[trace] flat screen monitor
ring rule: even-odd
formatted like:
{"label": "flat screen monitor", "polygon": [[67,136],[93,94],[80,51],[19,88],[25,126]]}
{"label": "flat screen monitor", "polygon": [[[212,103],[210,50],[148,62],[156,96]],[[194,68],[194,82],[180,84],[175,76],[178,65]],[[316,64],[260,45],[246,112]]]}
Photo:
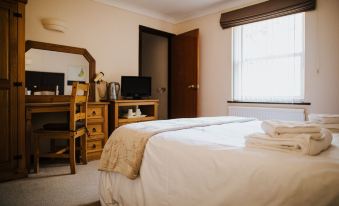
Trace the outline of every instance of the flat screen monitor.
{"label": "flat screen monitor", "polygon": [[125,98],[137,99],[146,98],[151,96],[151,77],[129,76],[122,76],[121,79],[121,95]]}
{"label": "flat screen monitor", "polygon": [[56,86],[58,86],[60,96],[64,94],[65,74],[63,73],[44,72],[36,71],[25,71],[26,87],[28,90],[35,91],[54,91],[56,90]]}

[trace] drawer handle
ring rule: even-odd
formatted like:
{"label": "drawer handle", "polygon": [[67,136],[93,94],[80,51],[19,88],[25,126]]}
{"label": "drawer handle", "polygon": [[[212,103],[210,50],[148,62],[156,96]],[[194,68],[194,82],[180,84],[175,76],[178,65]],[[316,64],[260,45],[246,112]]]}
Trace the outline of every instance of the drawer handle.
{"label": "drawer handle", "polygon": [[92,128],[92,132],[96,132],[96,128]]}
{"label": "drawer handle", "polygon": [[96,114],[96,112],[94,110],[92,113],[92,116],[95,116]]}
{"label": "drawer handle", "polygon": [[94,150],[96,148],[96,144],[93,144],[92,147]]}

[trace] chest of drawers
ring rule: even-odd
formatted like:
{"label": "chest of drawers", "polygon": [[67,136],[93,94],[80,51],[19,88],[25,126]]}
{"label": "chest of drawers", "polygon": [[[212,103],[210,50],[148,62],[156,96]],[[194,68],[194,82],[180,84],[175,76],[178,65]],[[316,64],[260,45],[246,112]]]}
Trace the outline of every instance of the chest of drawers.
{"label": "chest of drawers", "polygon": [[100,159],[101,154],[104,146],[108,138],[108,103],[102,102],[90,102],[88,105],[88,123],[87,127],[89,131],[89,135],[87,139],[87,154],[88,160],[93,160]]}

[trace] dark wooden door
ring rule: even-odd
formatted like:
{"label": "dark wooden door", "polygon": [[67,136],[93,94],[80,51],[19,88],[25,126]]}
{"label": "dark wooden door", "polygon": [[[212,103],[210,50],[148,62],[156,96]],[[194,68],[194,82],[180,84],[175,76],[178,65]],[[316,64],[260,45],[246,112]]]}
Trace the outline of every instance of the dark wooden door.
{"label": "dark wooden door", "polygon": [[172,37],[171,44],[171,49],[172,57],[170,77],[170,94],[171,98],[170,103],[170,118],[197,117],[198,97],[198,70],[199,64],[198,45],[198,41],[199,31],[200,30],[196,29],[182,34],[180,34]]}
{"label": "dark wooden door", "polygon": [[18,105],[17,103],[18,97],[17,87],[13,85],[17,81],[18,69],[18,55],[17,26],[17,18],[14,16],[17,11],[17,5],[1,1],[0,4],[0,78],[0,181],[3,180],[11,179],[15,173],[18,166],[17,156],[18,138],[18,115],[17,111]]}

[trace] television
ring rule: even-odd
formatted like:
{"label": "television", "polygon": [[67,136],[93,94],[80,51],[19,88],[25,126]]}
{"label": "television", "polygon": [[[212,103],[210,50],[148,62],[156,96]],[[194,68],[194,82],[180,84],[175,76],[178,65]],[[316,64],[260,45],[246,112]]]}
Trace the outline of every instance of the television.
{"label": "television", "polygon": [[57,84],[58,86],[60,96],[64,94],[65,74],[63,73],[46,72],[34,71],[25,71],[25,75],[26,87],[27,89],[32,91],[32,93],[35,91],[55,91],[56,89]]}
{"label": "television", "polygon": [[151,77],[139,76],[122,76],[121,79],[121,96],[127,99],[139,99],[146,98],[151,96]]}

